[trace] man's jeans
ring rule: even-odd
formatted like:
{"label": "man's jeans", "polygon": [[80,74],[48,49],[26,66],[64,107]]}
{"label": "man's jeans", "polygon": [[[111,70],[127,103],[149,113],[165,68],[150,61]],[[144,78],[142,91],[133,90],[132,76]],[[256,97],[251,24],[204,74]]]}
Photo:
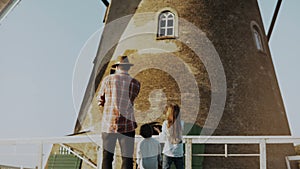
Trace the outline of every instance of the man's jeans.
{"label": "man's jeans", "polygon": [[120,146],[122,158],[122,164],[121,169],[133,169],[133,161],[134,143],[135,131],[130,131],[132,132],[122,133],[102,133],[103,145],[103,152],[102,169],[112,169],[112,165],[116,143],[117,139],[118,141]]}
{"label": "man's jeans", "polygon": [[170,169],[171,167],[171,163],[172,165],[173,161],[176,168],[177,169],[184,169],[184,158],[182,157],[168,157],[170,156],[163,155],[163,165],[162,165],[163,167],[161,168],[166,169]]}

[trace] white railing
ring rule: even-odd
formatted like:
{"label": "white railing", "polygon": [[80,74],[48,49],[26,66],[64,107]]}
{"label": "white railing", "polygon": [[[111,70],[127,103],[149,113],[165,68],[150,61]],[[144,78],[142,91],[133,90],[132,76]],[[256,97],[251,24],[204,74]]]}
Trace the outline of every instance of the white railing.
{"label": "white railing", "polygon": [[[193,143],[202,144],[222,144],[225,146],[225,150],[224,154],[199,154],[199,156],[222,156],[226,157],[233,156],[231,157],[238,156],[255,156],[259,157],[260,165],[260,169],[267,169],[267,160],[266,145],[269,144],[287,144],[300,143],[300,138],[297,138],[289,136],[207,136],[209,137],[201,136],[202,137],[196,136],[186,136],[184,137],[186,144],[186,160],[185,167],[186,169],[190,169],[192,168],[192,164],[190,159],[192,159],[192,151],[191,146]],[[228,144],[238,144],[242,145],[247,144],[255,144],[259,145],[259,154],[228,154],[227,147]]]}
{"label": "white railing", "polygon": [[[68,136],[62,137],[42,138],[36,138],[16,139],[4,139],[0,140],[0,145],[26,145],[38,145],[38,157],[37,167],[38,169],[42,169],[43,167],[43,145],[52,144],[62,144],[81,143],[94,143],[98,145],[101,145],[102,141],[101,142],[101,137],[98,135],[85,135],[83,136]],[[100,159],[101,157],[98,153],[98,158]],[[85,160],[82,161],[86,162]]]}
{"label": "white railing", "polygon": [[289,156],[285,157],[286,159],[287,169],[291,169],[290,162],[291,161],[300,161],[300,155],[296,156]]}
{"label": "white railing", "polygon": [[[291,144],[300,143],[300,138],[297,138],[289,136],[184,136],[186,162],[185,160],[185,169],[192,169],[192,144],[219,144],[224,145],[224,154],[197,154],[197,156],[221,156],[226,157],[249,156],[255,156],[259,157],[260,165],[260,169],[267,169],[267,163],[266,144]],[[102,143],[100,135],[86,135],[84,136],[71,136],[51,138],[40,138],[18,139],[8,139],[0,140],[0,145],[7,145],[30,144],[34,144],[39,145],[39,153],[38,165],[38,169],[42,169],[43,163],[43,144],[59,144],[82,143],[94,143],[98,145]],[[259,145],[259,154],[228,154],[227,144],[238,144],[242,145],[249,144],[255,144]],[[287,168],[290,169],[289,161],[294,160],[300,160],[300,156],[290,156],[286,157]],[[97,154],[98,158],[98,162],[97,166],[101,166],[101,155],[102,151],[100,145]],[[137,135],[135,141],[138,142],[143,138]],[[82,160],[86,163],[88,161]]]}
{"label": "white railing", "polygon": [[80,159],[84,162],[89,165],[93,168],[97,169],[97,166],[88,160],[84,158],[80,155],[72,150],[71,149],[71,148],[64,145],[65,144],[60,144],[60,146],[66,149],[68,149],[68,151]]}

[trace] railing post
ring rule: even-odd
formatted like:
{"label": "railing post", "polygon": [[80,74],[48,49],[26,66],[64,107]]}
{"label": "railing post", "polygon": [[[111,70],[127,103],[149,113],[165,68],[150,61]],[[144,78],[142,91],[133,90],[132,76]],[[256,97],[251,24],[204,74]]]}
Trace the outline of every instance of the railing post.
{"label": "railing post", "polygon": [[225,144],[225,156],[227,159],[228,155],[228,146],[229,145]]}
{"label": "railing post", "polygon": [[289,163],[289,158],[287,157],[285,157],[287,168],[287,169],[291,169],[290,162]]}
{"label": "railing post", "polygon": [[97,150],[97,169],[101,169],[102,165],[102,150],[100,145],[99,143]]}
{"label": "railing post", "polygon": [[192,169],[192,139],[187,139],[185,145],[185,167],[186,165],[185,169]]}
{"label": "railing post", "polygon": [[264,139],[263,138],[260,142],[260,169],[267,169],[267,162],[266,147],[266,140]]}
{"label": "railing post", "polygon": [[39,150],[38,155],[38,169],[42,169],[43,167],[43,143],[41,143],[43,142],[39,143],[38,147],[39,145],[39,149],[38,152]]}

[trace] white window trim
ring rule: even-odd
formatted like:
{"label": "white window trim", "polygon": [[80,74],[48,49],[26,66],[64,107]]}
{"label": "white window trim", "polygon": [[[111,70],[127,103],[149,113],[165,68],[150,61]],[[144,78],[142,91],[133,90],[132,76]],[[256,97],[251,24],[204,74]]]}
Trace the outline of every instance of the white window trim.
{"label": "white window trim", "polygon": [[[157,39],[172,39],[178,37],[178,15],[177,11],[172,8],[168,7],[164,8],[163,8],[156,13],[157,32]],[[173,14],[173,31],[172,33],[173,35],[164,36],[160,36],[160,17],[162,13],[166,13],[164,12],[169,12]]]}
{"label": "white window trim", "polygon": [[[175,24],[174,26],[175,21],[175,17],[173,13],[169,11],[168,11],[161,13],[159,16],[159,21],[158,36],[175,36]],[[172,21],[173,22],[172,26],[168,26],[169,21]],[[172,33],[170,34],[168,34],[168,29],[172,29]],[[165,23],[165,26],[161,26],[162,21],[166,22]],[[165,30],[164,34],[161,33],[162,30]],[[173,16],[172,17],[170,20],[169,16]]]}
{"label": "white window trim", "polygon": [[265,44],[264,43],[263,38],[262,34],[263,35],[260,27],[255,21],[251,21],[251,25],[250,23],[253,38],[256,49],[261,52],[265,52],[266,50]]}
{"label": "white window trim", "polygon": [[257,49],[261,51],[265,51],[264,50],[261,37],[259,33],[256,29],[255,27],[253,33],[254,33],[254,37],[256,46]]}

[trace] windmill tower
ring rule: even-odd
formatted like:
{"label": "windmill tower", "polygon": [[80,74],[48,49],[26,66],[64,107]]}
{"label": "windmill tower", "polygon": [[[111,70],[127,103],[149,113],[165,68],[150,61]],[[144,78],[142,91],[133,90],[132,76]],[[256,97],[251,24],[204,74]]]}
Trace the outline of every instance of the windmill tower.
{"label": "windmill tower", "polygon": [[[290,135],[289,126],[274,69],[258,5],[256,0],[217,1],[197,0],[188,0],[184,1],[176,0],[126,0],[120,1],[112,0],[107,9],[105,17],[105,27],[101,39],[97,55],[94,61],[94,67],[80,111],[74,133],[78,133],[92,127],[95,133],[100,133],[101,111],[97,105],[95,96],[102,78],[109,74],[112,63],[119,55],[128,55],[131,62],[136,65],[128,72],[142,83],[141,91],[135,103],[136,117],[138,124],[156,121],[161,123],[163,106],[168,102],[175,102],[181,105],[183,114],[183,119],[187,122],[196,124],[202,128],[201,135],[238,136],[259,136]],[[203,162],[203,168],[259,168],[258,157],[240,158],[206,157]],[[267,153],[268,161],[268,168],[277,169],[285,168],[284,156],[294,154],[293,145],[270,145]],[[237,153],[250,150],[255,152],[256,146],[232,146],[231,149]],[[219,147],[206,147],[206,151],[218,153]]]}
{"label": "windmill tower", "polygon": [[9,4],[11,2],[8,0],[1,0],[0,3],[0,14],[2,14],[5,9],[5,7],[6,9]]}
{"label": "windmill tower", "polygon": [[5,18],[18,4],[21,0],[0,0],[0,25],[1,23]]}

